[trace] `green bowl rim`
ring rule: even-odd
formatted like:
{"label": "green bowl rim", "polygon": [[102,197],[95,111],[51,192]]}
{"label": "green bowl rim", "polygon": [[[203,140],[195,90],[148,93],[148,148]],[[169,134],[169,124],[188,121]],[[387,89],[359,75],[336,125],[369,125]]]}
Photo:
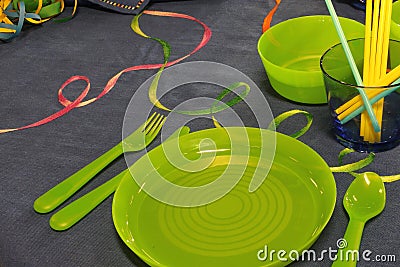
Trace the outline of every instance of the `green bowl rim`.
{"label": "green bowl rim", "polygon": [[[317,74],[322,73],[320,69],[312,71],[294,70],[296,69],[285,68],[279,65],[273,63],[269,60],[265,58],[263,54],[262,55],[260,47],[261,45],[261,41],[270,31],[275,29],[278,27],[280,27],[285,24],[291,23],[294,21],[312,19],[312,20],[324,18],[328,18],[331,19],[331,16],[327,15],[311,15],[307,16],[302,16],[289,19],[281,22],[274,25],[266,31],[260,36],[257,44],[257,48],[259,55],[262,59],[264,61],[268,62],[268,64],[272,65],[277,68],[280,69],[284,69],[285,71],[289,71],[295,73],[300,73]],[[355,20],[344,17],[339,17],[340,20],[342,20],[355,23],[355,25],[359,25],[364,26],[363,24]]]}

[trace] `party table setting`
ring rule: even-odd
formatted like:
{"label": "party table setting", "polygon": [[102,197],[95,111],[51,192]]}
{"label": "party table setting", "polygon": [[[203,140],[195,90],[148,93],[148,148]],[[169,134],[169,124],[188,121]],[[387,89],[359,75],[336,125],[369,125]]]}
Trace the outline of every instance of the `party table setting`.
{"label": "party table setting", "polygon": [[165,266],[250,267],[273,266],[398,266],[400,259],[400,160],[398,156],[400,146],[400,2],[389,0],[261,0],[254,1],[224,0],[166,0],[108,1],[88,0],[22,1],[0,0],[0,53],[1,57],[0,122],[1,175],[0,182],[0,266]]}

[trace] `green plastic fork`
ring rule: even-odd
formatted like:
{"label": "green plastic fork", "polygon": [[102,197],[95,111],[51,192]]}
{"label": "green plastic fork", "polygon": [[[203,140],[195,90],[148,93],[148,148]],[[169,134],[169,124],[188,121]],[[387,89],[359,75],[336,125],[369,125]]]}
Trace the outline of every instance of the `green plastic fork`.
{"label": "green plastic fork", "polygon": [[131,134],[115,146],[105,153],[51,189],[36,199],[33,206],[35,211],[39,213],[48,213],[56,208],[74,194],[110,163],[120,156],[125,152],[133,152],[142,150],[153,141],[161,129],[167,117],[154,112],[147,121]]}
{"label": "green plastic fork", "polygon": [[[114,177],[86,194],[70,203],[52,215],[49,221],[50,227],[54,230],[59,231],[63,231],[69,229],[86,216],[113,193],[114,193],[118,186],[120,182],[124,177],[130,173],[130,169],[128,168],[119,174]],[[177,129],[165,142],[171,139],[177,138],[190,132],[190,127],[184,126]]]}

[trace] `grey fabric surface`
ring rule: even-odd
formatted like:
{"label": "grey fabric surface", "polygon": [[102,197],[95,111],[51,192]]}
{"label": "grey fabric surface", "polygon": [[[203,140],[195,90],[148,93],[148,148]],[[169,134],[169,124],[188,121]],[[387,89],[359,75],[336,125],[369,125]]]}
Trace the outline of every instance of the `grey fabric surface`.
{"label": "grey fabric surface", "polygon": [[[87,266],[146,266],[120,239],[113,225],[111,214],[112,197],[108,198],[90,214],[67,232],[55,232],[49,226],[48,221],[52,213],[42,215],[35,212],[32,207],[34,200],[43,193],[109,149],[120,141],[125,110],[131,98],[139,86],[154,74],[155,69],[124,74],[111,92],[96,102],[84,107],[75,109],[68,114],[48,124],[34,128],[0,135],[0,267]],[[57,99],[57,91],[63,82],[73,75],[85,75],[90,78],[92,87],[88,97],[96,96],[112,76],[124,68],[136,65],[162,62],[162,50],[158,43],[135,35],[130,28],[132,16],[82,7],[74,19],[66,23],[58,24],[51,21],[39,27],[27,27],[18,38],[9,43],[0,43],[0,57],[2,62],[0,96],[1,129],[22,126],[39,120],[61,109]],[[213,33],[211,40],[205,47],[184,61],[213,61],[229,65],[248,75],[262,90],[268,100],[274,115],[293,109],[305,110],[315,115],[311,130],[299,139],[318,152],[331,167],[337,165],[337,155],[344,148],[332,138],[329,127],[329,115],[326,105],[304,105],[288,101],[277,94],[270,86],[256,49],[263,19],[274,4],[274,0],[245,1],[241,0],[218,0],[208,1],[194,0],[150,4],[150,9],[177,12],[194,16],[208,25]],[[384,212],[366,225],[360,250],[370,249],[374,254],[395,254],[399,261],[400,233],[400,208],[399,204],[400,182],[386,184],[387,204]],[[187,54],[200,41],[202,30],[198,24],[184,20],[147,16],[142,16],[140,23],[144,32],[167,41],[172,45],[172,59]],[[342,198],[353,177],[347,174],[334,174],[337,184],[337,204],[331,220],[312,248],[318,252],[336,246],[336,241],[343,236],[348,220],[342,205]],[[318,14],[328,14],[324,1],[295,0],[282,2],[273,20],[273,24],[298,16]],[[400,173],[399,147],[390,151],[377,154],[375,162],[365,169],[384,175]],[[122,157],[102,172],[96,178],[70,199],[68,203],[106,181],[126,167]],[[334,2],[339,15],[363,22],[363,13],[344,3]],[[279,132],[290,133],[304,122],[301,117],[295,117],[280,127]],[[74,99],[83,89],[82,83],[74,83],[65,90],[67,98]],[[322,262],[296,262],[292,266],[330,266],[330,261],[326,259]],[[207,120],[191,123],[192,131],[212,126]],[[361,262],[358,266],[399,266],[394,263]],[[186,99],[204,92],[187,91]],[[363,155],[351,155],[349,161],[363,157]],[[160,143],[158,138],[151,147]]]}

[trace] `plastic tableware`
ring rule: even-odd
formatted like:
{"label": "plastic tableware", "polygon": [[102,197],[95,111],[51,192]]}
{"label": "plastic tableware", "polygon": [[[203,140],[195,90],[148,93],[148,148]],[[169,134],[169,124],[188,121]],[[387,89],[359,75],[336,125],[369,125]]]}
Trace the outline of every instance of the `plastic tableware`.
{"label": "plastic tableware", "polygon": [[396,1],[398,2],[394,2],[392,8],[392,12],[391,31],[391,38],[395,39],[400,41],[400,1]]}
{"label": "plastic tableware", "polygon": [[[327,99],[321,71],[319,68],[319,60],[322,55],[327,49],[340,41],[330,16],[320,15],[314,16],[306,16],[290,19],[275,25],[262,34],[258,42],[258,51],[270,82],[275,91],[284,97],[295,102],[310,104],[322,104],[327,103]],[[360,38],[364,36],[364,25],[354,20],[339,17],[340,23],[347,39]]]}
{"label": "plastic tableware", "polygon": [[[327,50],[321,58],[321,68],[323,72],[326,89],[328,93],[329,109],[331,116],[332,129],[335,137],[338,142],[346,147],[352,148],[358,151],[366,152],[380,152],[392,149],[400,144],[400,111],[397,106],[400,100],[400,94],[396,91],[386,95],[383,109],[380,141],[374,142],[366,141],[360,133],[361,115],[357,115],[347,122],[348,118],[346,114],[349,110],[351,116],[353,111],[358,108],[354,106],[350,106],[344,110],[339,112],[341,108],[349,103],[354,99],[359,96],[357,88],[358,87],[344,53],[340,43]],[[359,68],[360,73],[363,73],[364,51],[364,38],[349,40],[348,43]],[[396,67],[400,65],[400,41],[390,40],[390,62],[391,66]],[[373,97],[381,93],[388,92],[394,88],[398,88],[400,85],[395,83],[388,86],[369,86],[360,87],[367,92],[368,97]],[[362,105],[361,99],[354,104]]]}
{"label": "plastic tableware", "polygon": [[[129,169],[125,169],[125,170],[106,182],[83,196],[72,202],[57,212],[50,218],[49,223],[52,229],[59,231],[63,231],[70,228],[87,215],[92,211],[110,195],[115,192],[115,191],[123,177],[125,177],[128,172],[129,174]],[[177,129],[169,138],[175,138],[181,135],[188,134],[190,131],[190,127],[184,126]]]}
{"label": "plastic tableware", "polygon": [[[112,208],[113,221],[118,233],[127,246],[150,266],[207,266],[211,267],[258,266],[284,266],[292,261],[286,253],[287,261],[282,261],[269,253],[273,250],[300,253],[311,246],[321,233],[331,217],[336,202],[336,187],[334,178],[328,166],[322,158],[308,146],[291,137],[271,131],[256,128],[229,127],[209,129],[191,133],[180,138],[179,143],[181,151],[186,158],[201,161],[196,163],[211,162],[209,166],[198,172],[180,170],[185,166],[174,166],[167,159],[161,146],[157,147],[138,160],[131,168],[131,174],[124,177],[115,193]],[[144,181],[151,180],[158,171],[165,179],[181,186],[194,187],[204,185],[218,179],[223,172],[228,179],[241,178],[233,189],[221,198],[208,204],[194,207],[181,207],[162,203],[144,191],[145,184],[139,186],[133,177],[144,176]],[[276,152],[270,170],[264,170],[264,162],[259,156],[262,150],[270,149],[270,144],[260,145],[260,135],[267,138],[276,134]],[[233,149],[226,131],[233,134],[240,133],[244,129],[247,134],[249,145],[232,154]],[[256,170],[266,177],[262,185],[254,192],[249,193],[248,186]],[[212,139],[215,148],[198,146],[202,141]],[[154,165],[152,169],[148,169],[149,163]],[[182,196],[173,195],[178,199]],[[250,153],[246,154],[248,148]]]}
{"label": "plastic tableware", "polygon": [[[395,86],[397,87],[392,87],[383,91],[370,99],[370,103],[373,104],[394,92],[400,89],[400,86]],[[361,106],[357,108],[352,112],[341,120],[341,123],[344,124],[348,122],[352,119],[360,114],[361,114],[361,112],[365,110],[364,107],[365,106]],[[400,84],[400,79],[399,79],[394,82],[396,84]]]}
{"label": "plastic tableware", "polygon": [[[351,68],[352,73],[356,81],[358,86],[363,86],[363,82],[354,59],[353,57],[342,28],[335,10],[331,0],[325,0],[327,6],[340,40],[341,44],[346,56],[348,62]],[[372,124],[375,131],[378,132],[380,131],[380,127],[374,113],[372,109],[371,103],[369,101],[368,97],[362,88],[356,87],[362,99],[364,105]]]}
{"label": "plastic tableware", "polygon": [[339,266],[356,266],[357,260],[352,253],[354,251],[358,251],[360,245],[363,229],[366,222],[379,214],[383,211],[385,205],[386,199],[385,187],[381,178],[377,174],[370,172],[358,174],[354,181],[352,182],[347,191],[343,200],[343,204],[350,217],[350,220],[344,236],[344,240],[348,244],[338,251],[337,258],[332,266],[338,267]]}
{"label": "plastic tableware", "polygon": [[166,117],[157,113],[153,113],[146,122],[119,143],[102,155],[87,165],[52,188],[36,199],[33,206],[35,211],[39,213],[47,213],[55,209],[75,193],[94,177],[98,173],[113,161],[125,152],[132,152],[139,151],[147,147],[155,138],[158,134],[166,119]]}

